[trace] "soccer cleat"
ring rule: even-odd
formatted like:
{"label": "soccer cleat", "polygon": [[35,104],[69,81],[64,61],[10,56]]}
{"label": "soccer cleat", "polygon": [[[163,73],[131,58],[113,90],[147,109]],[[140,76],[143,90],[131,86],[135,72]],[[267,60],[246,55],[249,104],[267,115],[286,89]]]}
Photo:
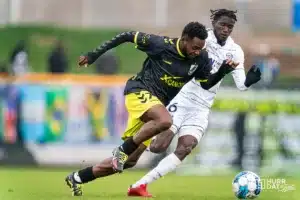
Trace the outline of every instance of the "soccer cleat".
{"label": "soccer cleat", "polygon": [[112,161],[113,169],[118,172],[120,173],[122,172],[124,168],[124,164],[125,164],[128,158],[128,155],[122,151],[118,146],[113,152],[113,156]]}
{"label": "soccer cleat", "polygon": [[82,196],[82,184],[79,183],[75,181],[74,176],[74,171],[73,173],[66,177],[65,180],[66,184],[68,185],[71,190],[72,194],[72,196]]}
{"label": "soccer cleat", "polygon": [[154,197],[149,193],[148,193],[147,189],[147,185],[145,184],[143,184],[139,186],[135,188],[134,189],[131,185],[130,188],[128,190],[127,194],[128,196],[132,196],[137,197],[137,196],[144,197]]}

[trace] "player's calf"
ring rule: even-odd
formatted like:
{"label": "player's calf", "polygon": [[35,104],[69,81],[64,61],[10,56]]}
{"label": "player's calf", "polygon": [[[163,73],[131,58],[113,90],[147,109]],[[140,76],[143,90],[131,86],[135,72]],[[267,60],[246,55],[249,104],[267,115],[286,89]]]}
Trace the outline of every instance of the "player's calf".
{"label": "player's calf", "polygon": [[178,142],[176,149],[174,153],[178,158],[178,159],[182,161],[186,158],[185,157],[189,155],[193,149],[197,146],[198,142],[197,138],[191,135],[186,135],[179,137]]}
{"label": "player's calf", "polygon": [[174,136],[174,132],[173,134],[172,130],[169,129],[157,135],[155,139],[151,141],[150,148],[149,148],[151,152],[156,153],[161,153],[166,151],[170,145],[171,142]]}
{"label": "player's calf", "polygon": [[114,170],[118,172],[122,172],[124,168],[124,165],[128,159],[131,154],[137,149],[139,145],[146,141],[150,139],[161,132],[167,130],[172,124],[172,119],[170,115],[165,106],[159,104],[152,107],[145,112],[139,119],[145,123],[141,128],[138,133],[133,136],[132,138],[128,138],[123,144],[115,149],[113,153],[113,158],[112,162]]}
{"label": "player's calf", "polygon": [[[81,185],[92,181],[98,178],[108,176],[116,173],[116,172],[113,167],[112,162],[112,157],[104,160],[98,164],[91,167],[88,167],[72,173],[65,178],[65,181],[72,191],[72,195],[75,196],[82,196],[82,190]],[[124,166],[124,169],[126,169],[134,167],[138,161],[140,157],[147,147],[143,144],[138,147],[138,149],[131,154],[128,159]]]}

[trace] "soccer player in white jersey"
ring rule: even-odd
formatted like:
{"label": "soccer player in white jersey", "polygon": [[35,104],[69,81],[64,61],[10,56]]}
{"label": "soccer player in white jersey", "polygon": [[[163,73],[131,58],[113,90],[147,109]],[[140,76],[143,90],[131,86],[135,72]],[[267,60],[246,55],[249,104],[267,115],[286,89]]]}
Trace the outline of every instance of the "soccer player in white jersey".
{"label": "soccer player in white jersey", "polygon": [[[147,192],[146,186],[150,183],[156,180],[174,170],[197,145],[201,139],[208,125],[208,119],[209,113],[221,81],[209,90],[204,90],[198,82],[192,80],[183,87],[178,95],[168,104],[168,109],[173,118],[173,124],[170,129],[159,134],[151,143],[150,150],[155,153],[159,153],[165,151],[168,147],[173,139],[174,135],[178,134],[178,143],[175,151],[166,157],[151,171],[134,184],[128,190],[128,196],[136,196],[151,197],[152,195]],[[208,30],[208,37],[206,40],[206,49],[211,60],[212,64],[212,69],[211,73],[217,72],[224,60],[228,59],[240,64],[231,73],[238,89],[242,91],[246,90],[253,84],[259,81],[261,76],[260,70],[254,64],[245,76],[244,67],[244,53],[241,47],[233,41],[230,35],[237,20],[235,11],[225,9],[211,10],[211,17],[213,29]]]}

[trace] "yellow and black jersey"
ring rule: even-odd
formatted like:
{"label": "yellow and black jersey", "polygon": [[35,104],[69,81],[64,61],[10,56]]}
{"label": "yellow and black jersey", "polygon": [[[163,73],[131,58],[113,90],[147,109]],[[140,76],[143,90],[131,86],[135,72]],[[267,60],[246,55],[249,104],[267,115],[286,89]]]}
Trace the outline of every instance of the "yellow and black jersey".
{"label": "yellow and black jersey", "polygon": [[205,82],[210,74],[211,68],[207,52],[204,49],[199,56],[193,59],[188,59],[180,50],[179,46],[180,38],[172,38],[132,31],[129,32],[124,32],[117,35],[111,40],[104,43],[92,51],[87,53],[88,61],[89,64],[93,63],[97,58],[108,50],[126,42],[136,43],[136,48],[146,53],[148,57],[146,59],[143,64],[142,70],[135,76],[129,79],[124,90],[125,95],[127,94],[134,93],[146,90],[156,97],[166,106],[170,101],[179,91],[183,86],[186,83],[194,77],[200,81]]}
{"label": "yellow and black jersey", "polygon": [[179,48],[179,38],[170,38],[139,32],[135,32],[134,41],[138,50],[145,52],[148,56],[144,62],[142,70],[135,76],[128,80],[124,92],[125,94],[133,93],[145,90],[149,91],[152,95],[156,96],[166,106],[176,95],[185,84],[194,77],[198,80],[205,82],[210,74],[211,68],[207,52],[204,49],[196,59],[190,59],[186,58]]}

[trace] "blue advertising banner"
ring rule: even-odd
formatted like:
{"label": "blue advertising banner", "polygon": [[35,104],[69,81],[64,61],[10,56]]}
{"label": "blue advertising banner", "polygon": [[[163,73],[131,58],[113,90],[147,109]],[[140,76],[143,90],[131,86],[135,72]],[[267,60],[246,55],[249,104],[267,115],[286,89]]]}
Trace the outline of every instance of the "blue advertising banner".
{"label": "blue advertising banner", "polygon": [[295,33],[296,32],[300,31],[300,0],[293,0],[291,10],[292,8],[292,21],[291,19],[292,23],[292,29]]}

